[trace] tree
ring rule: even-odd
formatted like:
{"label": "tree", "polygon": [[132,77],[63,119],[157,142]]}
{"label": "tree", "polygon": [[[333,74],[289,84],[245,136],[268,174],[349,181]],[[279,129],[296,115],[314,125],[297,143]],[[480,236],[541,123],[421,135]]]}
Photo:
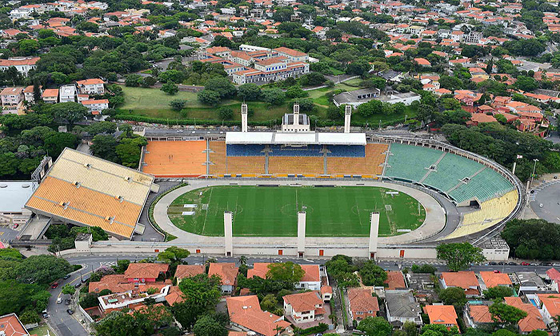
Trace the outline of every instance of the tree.
{"label": "tree", "polygon": [[141,78],[143,77],[137,74],[130,74],[126,76],[125,81],[125,86],[130,87],[139,87],[143,79]]}
{"label": "tree", "polygon": [[437,258],[441,260],[445,260],[449,269],[452,271],[457,271],[468,268],[473,263],[479,263],[484,261],[487,259],[482,255],[482,251],[480,248],[472,246],[468,241],[463,243],[457,243],[441,244],[436,248],[437,254]]}
{"label": "tree", "polygon": [[367,74],[371,68],[371,66],[367,60],[357,60],[347,65],[346,73],[361,76]]}
{"label": "tree", "polygon": [[266,89],[262,90],[262,97],[263,101],[271,105],[281,105],[284,103],[285,99],[285,94],[281,89],[277,88],[273,88],[269,89]]}
{"label": "tree", "polygon": [[515,307],[502,303],[493,303],[489,308],[489,310],[492,315],[493,320],[497,323],[502,323],[510,325],[516,325],[519,321],[527,316],[526,312]]}
{"label": "tree", "polygon": [[67,294],[72,295],[74,294],[76,290],[74,286],[70,284],[67,284],[63,286],[62,290],[62,294]]}
{"label": "tree", "polygon": [[449,329],[446,325],[438,324],[427,324],[422,327],[421,331],[421,335],[430,336],[450,336],[459,335],[459,331],[457,327],[454,326]]}
{"label": "tree", "polygon": [[199,316],[203,314],[213,307],[219,302],[221,295],[221,283],[220,278],[216,276],[210,277],[206,274],[200,274],[193,277],[184,279],[180,282],[179,287],[186,299],[182,302],[174,304],[172,308],[173,315],[184,328],[190,330],[196,322]]}
{"label": "tree", "polygon": [[187,100],[183,99],[173,99],[169,104],[174,111],[181,111],[185,106],[187,102]]}
{"label": "tree", "polygon": [[163,84],[160,90],[164,92],[169,95],[175,95],[179,90],[178,86],[174,83],[173,82],[169,82]]}
{"label": "tree", "polygon": [[368,102],[363,104],[362,104],[357,107],[357,111],[359,114],[365,118],[367,118],[373,115],[380,114],[382,113],[383,105],[381,101],[377,100],[372,100]]}
{"label": "tree", "polygon": [[175,247],[177,246],[173,246],[168,248],[164,251],[159,253],[157,257],[158,259],[159,260],[164,261],[168,263],[177,263],[188,257],[190,255],[190,251],[186,249]]}
{"label": "tree", "polygon": [[119,311],[112,312],[109,314],[101,321],[94,326],[98,336],[126,336],[130,335],[141,336],[146,336],[153,335],[157,329],[172,322],[172,316],[166,307],[162,306],[152,306],[148,309],[145,308],[134,312],[132,315]]}
{"label": "tree", "polygon": [[65,121],[72,125],[76,122],[84,119],[89,113],[88,109],[81,104],[73,102],[66,102],[53,105],[50,110],[56,120],[61,121]]}
{"label": "tree", "polygon": [[489,300],[492,300],[499,299],[503,300],[503,298],[513,296],[513,289],[509,287],[503,286],[495,286],[483,291],[484,297]]}
{"label": "tree", "polygon": [[113,162],[118,162],[118,157],[115,151],[118,144],[117,139],[112,135],[105,135],[99,134],[94,136],[93,140],[93,144],[91,145],[90,149],[93,155]]}
{"label": "tree", "polygon": [[357,329],[365,332],[366,336],[389,336],[392,332],[392,328],[388,321],[381,317],[368,317],[359,322]]}
{"label": "tree", "polygon": [[74,269],[66,260],[50,255],[35,255],[23,260],[16,268],[15,271],[16,279],[22,283],[33,284],[47,285],[69,273]]}
{"label": "tree", "polygon": [[44,143],[44,147],[47,151],[50,156],[54,157],[58,157],[64,148],[68,147],[74,149],[78,143],[78,139],[75,134],[67,133],[56,132],[46,137]]}
{"label": "tree", "polygon": [[29,39],[19,40],[18,45],[19,50],[23,55],[28,56],[33,55],[39,48],[40,46],[38,41],[31,39]]}
{"label": "tree", "polygon": [[229,120],[233,118],[234,114],[233,110],[231,108],[227,107],[221,107],[218,111],[220,119],[225,120]]}
{"label": "tree", "polygon": [[364,285],[369,286],[383,286],[386,279],[387,281],[387,274],[384,269],[377,265],[371,260],[369,260],[360,267],[359,272],[361,278]]}
{"label": "tree", "polygon": [[291,98],[301,98],[309,96],[307,95],[309,94],[305,91],[299,86],[290,86],[286,91],[286,97]]}
{"label": "tree", "polygon": [[132,138],[122,138],[117,146],[116,145],[115,151],[121,163],[126,166],[133,168],[138,167],[139,162],[141,153],[141,147],[147,145],[147,140],[143,137],[137,136]]}
{"label": "tree", "polygon": [[538,88],[539,87],[538,83],[534,78],[526,76],[518,76],[516,81],[514,85],[517,88],[523,91],[532,91]]}
{"label": "tree", "polygon": [[289,261],[282,263],[275,263],[268,265],[267,278],[278,281],[282,281],[290,283],[297,283],[302,279],[305,274],[305,272],[300,265]]}
{"label": "tree", "polygon": [[197,97],[197,98],[202,104],[215,106],[216,105],[220,103],[221,99],[220,95],[218,92],[211,90],[204,89],[204,90],[198,92]]}
{"label": "tree", "polygon": [[546,260],[556,259],[560,258],[560,252],[557,247],[560,243],[560,226],[540,219],[535,219],[525,220],[513,219],[507,223],[501,234],[502,238],[507,242],[511,249],[512,254],[519,258]]}
{"label": "tree", "polygon": [[205,85],[205,90],[211,90],[218,93],[221,99],[225,99],[234,97],[237,91],[235,87],[227,78],[219,77],[215,77],[208,80]]}
{"label": "tree", "polygon": [[344,112],[342,108],[332,105],[328,107],[327,112],[327,118],[333,120],[338,120],[342,118],[344,114],[343,115]]}
{"label": "tree", "polygon": [[90,135],[94,136],[98,134],[114,134],[117,129],[117,125],[115,123],[106,121],[102,121],[100,122],[92,123],[85,129],[89,134]]}
{"label": "tree", "polygon": [[439,298],[447,305],[453,305],[457,311],[462,311],[463,308],[467,301],[466,296],[464,289],[457,287],[450,287],[440,291]]}
{"label": "tree", "polygon": [[253,83],[248,83],[240,85],[237,89],[237,95],[241,100],[252,101],[258,100],[261,94],[261,88],[257,85]]}
{"label": "tree", "polygon": [[198,319],[193,328],[193,333],[194,331],[195,336],[228,336],[228,331],[225,326],[216,321],[215,319],[210,316],[206,315]]}

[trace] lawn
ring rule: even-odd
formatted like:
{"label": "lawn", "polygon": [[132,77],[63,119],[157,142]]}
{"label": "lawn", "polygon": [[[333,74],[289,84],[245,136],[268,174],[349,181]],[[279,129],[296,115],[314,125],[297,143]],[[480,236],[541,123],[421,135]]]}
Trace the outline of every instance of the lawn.
{"label": "lawn", "polygon": [[[369,236],[370,226],[370,213],[376,211],[380,212],[379,236],[398,235],[417,228],[424,222],[425,211],[418,201],[406,194],[400,193],[393,196],[385,194],[392,189],[373,187],[278,187],[238,186],[224,186],[198,189],[182,195],[175,199],[167,211],[172,222],[181,229],[193,233],[210,236],[223,236],[223,211],[234,211],[233,236],[292,237],[297,236],[297,211],[305,210],[307,214],[307,236],[316,237],[360,237]],[[191,216],[181,215],[189,209],[184,204],[196,204],[195,214]]]}
{"label": "lawn", "polygon": [[[231,107],[234,111],[234,121],[240,121],[241,117],[239,111],[240,111],[241,101],[235,100],[227,100],[223,102],[217,107],[210,107],[199,103],[197,99],[197,94],[192,92],[180,91],[175,95],[170,96],[157,89],[123,87],[125,102],[120,110],[127,111],[131,110],[133,114],[159,118],[169,118],[171,124],[173,120],[181,119],[220,120],[218,110],[221,107]],[[285,113],[289,111],[288,103],[278,106],[269,107],[268,104],[261,102],[248,102],[248,107],[255,112],[249,120],[256,121],[266,121],[279,118]],[[175,99],[182,99],[187,100],[186,107],[182,112],[170,110],[169,102]]]}
{"label": "lawn", "polygon": [[53,336],[56,334],[45,324],[46,325],[42,325],[36,328],[30,329],[31,334],[35,334],[38,336],[49,336],[47,335]]}

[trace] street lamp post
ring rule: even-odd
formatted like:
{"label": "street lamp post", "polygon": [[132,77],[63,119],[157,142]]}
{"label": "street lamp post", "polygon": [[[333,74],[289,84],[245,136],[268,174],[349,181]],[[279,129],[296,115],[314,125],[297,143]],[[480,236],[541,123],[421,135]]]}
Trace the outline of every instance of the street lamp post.
{"label": "street lamp post", "polygon": [[536,169],[536,165],[539,160],[537,159],[533,159],[534,163],[533,171],[531,177],[531,187],[533,186],[534,178]]}

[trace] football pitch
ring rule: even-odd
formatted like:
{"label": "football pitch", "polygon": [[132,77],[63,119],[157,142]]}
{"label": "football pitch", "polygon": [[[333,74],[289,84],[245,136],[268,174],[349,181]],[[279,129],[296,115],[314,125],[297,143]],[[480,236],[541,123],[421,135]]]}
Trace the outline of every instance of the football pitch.
{"label": "football pitch", "polygon": [[218,186],[194,190],[180,196],[172,202],[168,209],[169,218],[179,228],[188,232],[208,236],[224,236],[223,211],[233,211],[233,236],[290,237],[297,237],[297,211],[307,211],[306,235],[312,237],[360,237],[369,236],[370,226],[370,212],[380,212],[379,236],[389,236],[402,234],[421,226],[425,218],[425,210],[417,200],[402,192],[392,195],[387,193],[395,190],[377,187],[292,187],[288,186],[272,187],[248,186]]}

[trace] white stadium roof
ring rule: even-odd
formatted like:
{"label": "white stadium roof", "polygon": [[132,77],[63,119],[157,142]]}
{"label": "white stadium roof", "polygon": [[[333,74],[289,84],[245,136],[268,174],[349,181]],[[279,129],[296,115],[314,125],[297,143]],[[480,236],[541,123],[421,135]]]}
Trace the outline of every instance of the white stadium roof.
{"label": "white stadium roof", "polygon": [[326,133],[304,132],[300,133],[284,132],[226,132],[226,144],[237,144],[284,145],[309,145],[313,144],[322,145],[366,145],[366,137],[365,133]]}

